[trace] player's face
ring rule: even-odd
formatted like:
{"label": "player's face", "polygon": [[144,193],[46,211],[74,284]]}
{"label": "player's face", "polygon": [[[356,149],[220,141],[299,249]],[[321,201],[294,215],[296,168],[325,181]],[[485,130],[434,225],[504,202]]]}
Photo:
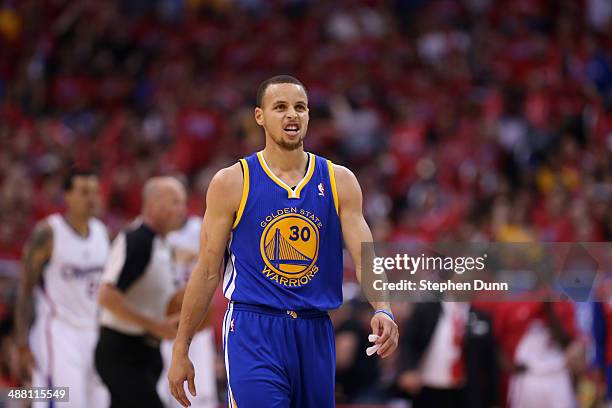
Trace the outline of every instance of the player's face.
{"label": "player's face", "polygon": [[77,176],[73,178],[72,189],[65,193],[65,200],[68,211],[76,215],[88,218],[98,215],[100,208],[99,182],[97,176]]}
{"label": "player's face", "polygon": [[286,150],[293,150],[302,147],[304,138],[308,127],[309,116],[307,96],[304,89],[300,86],[295,84],[274,84],[267,87],[262,102],[262,106],[255,109],[255,117],[258,124],[264,127],[266,132],[277,145]]}

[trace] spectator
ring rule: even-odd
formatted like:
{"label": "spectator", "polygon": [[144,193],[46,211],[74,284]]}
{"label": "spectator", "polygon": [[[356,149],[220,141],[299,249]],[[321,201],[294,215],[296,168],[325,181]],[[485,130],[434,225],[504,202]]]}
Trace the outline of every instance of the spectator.
{"label": "spectator", "polygon": [[369,327],[369,319],[371,312],[365,309],[366,317],[362,316],[364,311],[364,302],[355,301],[344,305],[341,310],[334,314],[334,322],[336,337],[336,392],[338,401],[353,404],[371,404],[384,402],[383,392],[378,387],[377,381],[381,375],[377,360],[366,355],[365,350],[372,344],[368,342],[368,336],[371,331]]}
{"label": "spectator", "polygon": [[443,302],[437,303],[420,303],[415,305],[401,343],[402,360],[397,385],[400,390],[412,396],[415,408],[466,408],[495,407],[500,405],[499,392],[499,373],[497,365],[497,350],[494,342],[491,321],[487,314],[471,308],[467,302]]}

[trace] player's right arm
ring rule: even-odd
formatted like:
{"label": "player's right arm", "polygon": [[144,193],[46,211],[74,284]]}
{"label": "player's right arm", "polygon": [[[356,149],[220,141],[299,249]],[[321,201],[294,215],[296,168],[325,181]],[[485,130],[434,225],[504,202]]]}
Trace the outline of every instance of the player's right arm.
{"label": "player's right arm", "polygon": [[190,393],[195,396],[196,392],[194,382],[195,374],[193,366],[188,357],[189,345],[200,323],[204,318],[217,286],[221,280],[221,267],[225,251],[242,195],[242,188],[243,178],[240,164],[236,164],[218,172],[213,178],[209,186],[206,197],[206,210],[203,221],[200,236],[200,249],[197,262],[191,274],[185,290],[177,336],[174,343],[172,361],[168,374],[170,389],[173,395],[181,405],[189,407],[190,403],[184,392],[184,382],[187,381]]}
{"label": "player's right arm", "polygon": [[22,266],[14,315],[15,323],[16,338],[20,353],[20,380],[28,380],[35,363],[28,345],[28,336],[29,330],[33,317],[33,291],[36,285],[40,282],[44,266],[51,257],[53,245],[53,233],[51,228],[46,221],[42,221],[36,226],[23,251]]}

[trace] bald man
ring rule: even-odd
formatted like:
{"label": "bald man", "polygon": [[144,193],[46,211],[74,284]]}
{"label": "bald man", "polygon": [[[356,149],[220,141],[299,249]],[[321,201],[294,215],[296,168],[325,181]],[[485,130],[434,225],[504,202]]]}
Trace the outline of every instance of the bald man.
{"label": "bald man", "polygon": [[159,177],[148,180],[143,190],[143,206],[141,220],[133,227],[120,233],[113,243],[108,261],[105,266],[98,300],[102,308],[100,337],[97,345],[95,359],[96,369],[111,393],[111,407],[163,407],[156,390],[156,385],[162,370],[162,360],[159,349],[160,339],[172,339],[176,335],[178,316],[166,317],[166,308],[176,289],[173,277],[171,248],[165,237],[168,233],[179,228],[184,222],[186,214],[186,191],[178,180],[168,177]]}

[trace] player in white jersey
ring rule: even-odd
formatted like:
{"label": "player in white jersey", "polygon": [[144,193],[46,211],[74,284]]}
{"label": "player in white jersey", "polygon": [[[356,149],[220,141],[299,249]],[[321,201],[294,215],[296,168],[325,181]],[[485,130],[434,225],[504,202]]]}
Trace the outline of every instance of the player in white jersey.
{"label": "player in white jersey", "polygon": [[[107,407],[109,399],[107,391],[95,371],[93,360],[98,334],[97,313],[97,293],[100,280],[109,249],[109,239],[107,230],[103,223],[93,216],[99,211],[99,180],[93,173],[86,171],[72,171],[67,177],[64,184],[65,214],[52,214],[37,225],[24,250],[23,263],[15,315],[17,338],[20,350],[21,380],[26,383],[30,380],[33,387],[69,387],[69,402],[61,405],[67,407]],[[35,402],[34,407],[49,405]]]}
{"label": "player in white jersey", "polygon": [[[196,397],[191,401],[193,408],[213,408],[218,406],[217,401],[214,365],[215,351],[213,332],[212,327],[206,327],[204,330],[197,332],[192,341],[189,355],[197,369],[195,381],[198,392]],[[168,240],[174,250],[176,263],[176,282],[179,287],[185,287],[198,256],[201,221],[200,217],[193,216],[188,218],[182,229],[169,233]],[[161,351],[164,363],[164,370],[158,383],[158,392],[162,401],[166,407],[178,408],[182,406],[171,395],[167,378],[167,372],[171,362],[173,341],[164,340],[161,345]]]}

